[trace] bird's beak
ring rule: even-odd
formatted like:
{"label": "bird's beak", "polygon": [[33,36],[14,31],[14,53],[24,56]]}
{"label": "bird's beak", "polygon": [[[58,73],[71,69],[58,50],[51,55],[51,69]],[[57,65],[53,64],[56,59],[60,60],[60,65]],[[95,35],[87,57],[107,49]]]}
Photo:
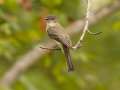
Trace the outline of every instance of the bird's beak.
{"label": "bird's beak", "polygon": [[45,16],[44,20],[48,20],[47,16],[46,18]]}

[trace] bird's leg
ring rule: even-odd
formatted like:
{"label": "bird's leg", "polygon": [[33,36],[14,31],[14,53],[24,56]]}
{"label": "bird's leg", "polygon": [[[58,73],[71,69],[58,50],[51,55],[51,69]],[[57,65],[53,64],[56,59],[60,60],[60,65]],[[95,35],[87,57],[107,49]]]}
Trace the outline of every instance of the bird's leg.
{"label": "bird's leg", "polygon": [[62,46],[59,42],[56,41],[56,43],[59,48],[62,52],[64,52]]}

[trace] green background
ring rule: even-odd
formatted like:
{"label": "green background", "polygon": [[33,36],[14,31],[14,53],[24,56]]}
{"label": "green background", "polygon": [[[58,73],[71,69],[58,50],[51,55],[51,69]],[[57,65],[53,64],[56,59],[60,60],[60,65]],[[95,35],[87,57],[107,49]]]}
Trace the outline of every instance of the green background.
{"label": "green background", "polygon": [[[45,55],[39,60],[35,63],[18,78],[9,88],[11,90],[120,90],[120,33],[120,11],[113,13],[110,16],[106,17],[88,29],[94,32],[100,31],[104,32],[97,36],[93,36],[88,34],[86,35],[83,43],[83,47],[75,51],[71,51],[72,58],[75,66],[75,72],[67,72],[65,60],[64,55],[59,51],[53,51]],[[85,0],[30,0],[0,0],[0,78],[1,80],[5,73],[16,62],[19,57],[27,53],[39,43],[47,41],[48,37],[46,33],[44,27],[43,29],[44,24],[41,18],[49,14],[56,15],[58,18],[60,23],[65,27],[66,27],[75,21],[82,18],[85,14],[86,5],[84,1]],[[96,0],[98,1],[93,0],[91,11],[97,10],[110,3],[114,3],[112,2],[116,0]],[[72,38],[73,43],[79,39],[79,34]]]}

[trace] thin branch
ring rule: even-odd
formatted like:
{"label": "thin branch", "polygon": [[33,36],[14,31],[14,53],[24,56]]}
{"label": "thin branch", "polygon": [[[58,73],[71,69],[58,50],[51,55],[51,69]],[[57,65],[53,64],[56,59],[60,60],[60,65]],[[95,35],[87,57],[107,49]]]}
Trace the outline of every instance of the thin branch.
{"label": "thin branch", "polygon": [[89,31],[91,30],[87,30],[88,33],[92,35],[98,35],[102,33],[103,32],[94,32],[96,33]]}
{"label": "thin branch", "polygon": [[41,46],[40,47],[41,49],[52,50],[62,50],[59,48],[49,48]]}
{"label": "thin branch", "polygon": [[[0,85],[9,86],[25,71],[36,62],[39,60],[41,60],[40,58],[45,54],[46,54],[51,50],[46,50],[39,48],[39,45],[36,45],[38,46],[34,48],[30,51],[21,57],[17,60],[15,61],[17,61],[5,74],[1,79],[0,81]],[[111,15],[113,13],[117,11],[119,11],[120,7],[120,0],[115,1],[117,0],[114,1],[116,2],[110,5],[112,6],[109,6],[105,7],[95,14],[93,18],[92,16],[89,21],[89,25],[93,25],[97,23],[100,20]],[[66,32],[71,35],[72,35],[76,34],[82,30],[84,29],[82,29],[84,26],[84,19],[80,20],[79,20],[73,23],[68,27],[66,28]],[[44,45],[49,48],[54,48],[56,45],[56,43],[52,41],[49,40],[49,41],[41,45]]]}
{"label": "thin branch", "polygon": [[88,30],[89,24],[89,20],[90,8],[90,0],[87,0],[87,8],[86,12],[85,25],[83,31],[83,32],[80,38],[75,46],[72,47],[75,49],[76,49],[80,46],[81,42],[82,40],[83,42],[83,39],[87,30]]}

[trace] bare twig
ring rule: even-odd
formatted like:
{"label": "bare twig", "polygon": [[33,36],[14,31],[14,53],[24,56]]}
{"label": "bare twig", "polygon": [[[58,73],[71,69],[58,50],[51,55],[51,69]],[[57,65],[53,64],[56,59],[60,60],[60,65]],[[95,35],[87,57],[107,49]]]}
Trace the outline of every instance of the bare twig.
{"label": "bare twig", "polygon": [[[37,58],[40,58],[45,54],[49,52],[51,50],[46,50],[39,48],[39,44],[36,49],[36,47],[34,48],[26,54],[18,59],[16,63],[7,71],[0,81],[1,84],[6,86],[10,86],[16,79],[17,78],[26,70],[38,60],[41,60]],[[120,0],[116,0],[118,1],[115,0],[115,2],[115,3],[110,6],[105,7],[95,14],[95,16],[90,18],[89,23],[89,25],[93,25],[97,23],[100,20],[104,18],[109,15],[110,15],[114,12],[119,10],[120,8]],[[82,30],[82,29],[84,26],[84,19],[80,20],[79,20],[73,23],[68,27],[66,29],[67,33],[71,35],[75,34]],[[52,41],[49,41],[44,44],[44,45],[49,48],[52,48],[56,46],[56,43]]]}
{"label": "bare twig", "polygon": [[98,35],[102,33],[103,32],[95,32],[95,33],[90,31],[88,28],[87,32],[92,35]]}
{"label": "bare twig", "polygon": [[62,50],[59,48],[49,48],[41,46],[40,47],[41,49],[52,50]]}
{"label": "bare twig", "polygon": [[87,30],[88,30],[89,23],[88,19],[89,21],[90,8],[90,2],[91,1],[87,0],[87,8],[86,13],[85,24],[82,35],[81,36],[77,43],[73,48],[75,49],[79,47],[81,43],[82,40],[83,42],[83,39]]}
{"label": "bare twig", "polygon": [[82,42],[86,32],[87,32],[92,35],[97,35],[103,33],[101,32],[95,32],[95,33],[90,31],[88,28],[89,26],[89,17],[91,12],[90,11],[90,4],[91,6],[90,0],[87,0],[87,5],[86,9],[87,7],[86,12],[85,23],[82,34],[79,39],[77,43],[71,48],[76,49],[81,47],[81,42]]}

